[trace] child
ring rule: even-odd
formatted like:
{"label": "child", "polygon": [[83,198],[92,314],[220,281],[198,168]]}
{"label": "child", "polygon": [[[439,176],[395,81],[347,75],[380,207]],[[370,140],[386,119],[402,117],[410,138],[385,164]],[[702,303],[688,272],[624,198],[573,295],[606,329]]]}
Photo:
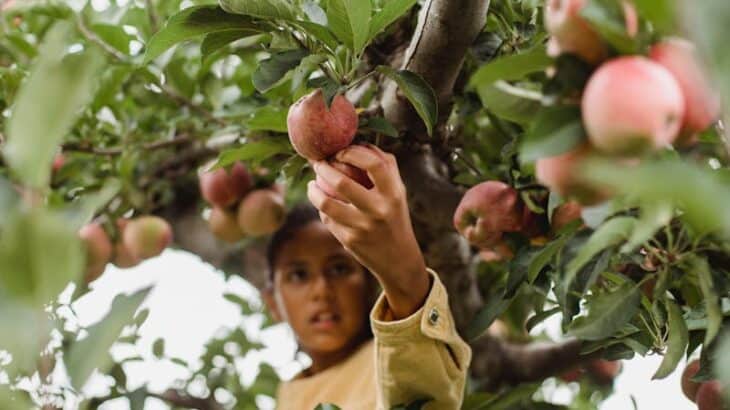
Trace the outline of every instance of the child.
{"label": "child", "polygon": [[[352,146],[338,153],[337,160],[365,170],[375,186],[368,190],[323,161],[312,163],[318,177],[333,188],[340,200],[328,196],[312,181],[308,187],[308,197],[317,209],[297,207],[291,212],[283,226],[272,237],[268,252],[271,283],[262,295],[275,320],[287,322],[293,330],[301,349],[311,357],[313,364],[290,381],[281,384],[277,394],[278,409],[287,410],[311,410],[321,403],[335,404],[344,410],[387,409],[425,399],[424,409],[456,409],[460,407],[471,350],[455,331],[445,289],[435,273],[427,269],[411,226],[405,192],[394,157],[373,146]],[[376,279],[383,291],[373,306],[377,288]]]}

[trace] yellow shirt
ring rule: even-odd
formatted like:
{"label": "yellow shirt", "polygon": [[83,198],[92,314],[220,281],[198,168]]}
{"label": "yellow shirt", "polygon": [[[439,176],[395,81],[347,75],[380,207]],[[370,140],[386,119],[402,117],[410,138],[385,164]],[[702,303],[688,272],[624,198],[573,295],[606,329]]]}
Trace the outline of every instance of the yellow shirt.
{"label": "yellow shirt", "polygon": [[311,410],[321,403],[335,404],[344,410],[386,410],[398,405],[406,405],[421,399],[429,400],[422,408],[426,410],[450,410],[460,408],[463,397],[467,369],[471,359],[471,349],[456,332],[446,290],[436,274],[429,270],[432,280],[431,290],[423,306],[409,317],[397,321],[388,320],[390,314],[385,297],[381,294],[373,308],[370,317],[374,339],[365,343],[346,360],[310,377],[296,377],[290,381],[280,384],[277,394],[277,410]]}

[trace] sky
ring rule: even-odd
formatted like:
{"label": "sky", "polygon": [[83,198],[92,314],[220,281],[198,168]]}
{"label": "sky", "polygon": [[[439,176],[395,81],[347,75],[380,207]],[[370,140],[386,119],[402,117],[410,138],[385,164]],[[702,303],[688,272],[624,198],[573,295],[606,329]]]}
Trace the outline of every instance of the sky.
{"label": "sky", "polygon": [[[114,295],[128,293],[149,286],[154,288],[142,306],[150,309],[149,317],[140,330],[141,338],[136,349],[114,347],[111,354],[117,359],[137,354],[145,358],[145,362],[133,362],[125,365],[129,388],[134,389],[147,383],[150,390],[161,391],[177,378],[185,378],[188,371],[177,365],[155,359],[152,353],[152,344],[159,338],[164,338],[166,354],[194,363],[203,351],[204,343],[225,328],[235,327],[242,323],[250,338],[261,341],[266,347],[261,353],[247,358],[236,365],[243,369],[256,369],[259,360],[272,364],[282,378],[291,377],[309,362],[300,355],[295,359],[296,346],[291,331],[282,324],[258,333],[259,318],[254,317],[242,321],[238,306],[221,297],[225,293],[234,293],[256,304],[261,304],[256,289],[238,276],[226,281],[223,274],[193,255],[182,251],[166,250],[160,257],[151,259],[132,269],[120,270],[110,264],[104,275],[92,284],[93,290],[78,300],[73,306],[82,325],[94,324],[107,313]],[[602,405],[601,410],[626,410],[634,408],[630,399],[633,394],[640,410],[666,409],[677,410],[695,410],[695,406],[682,395],[679,378],[685,362],[679,366],[677,371],[664,380],[650,381],[661,360],[657,355],[624,362],[624,369],[616,381],[616,393]],[[84,392],[90,394],[103,394],[109,383],[101,376],[96,375],[84,388]],[[559,333],[559,318],[554,318],[532,332],[545,331],[556,338]],[[571,396],[571,388],[567,386],[556,389],[550,400],[556,403],[563,403]],[[100,410],[128,410],[129,406],[125,398],[103,404]],[[147,399],[145,410],[169,409],[164,403],[155,399]],[[261,409],[273,409],[273,402],[263,400],[257,403]],[[247,372],[246,383],[255,377],[255,373]]]}

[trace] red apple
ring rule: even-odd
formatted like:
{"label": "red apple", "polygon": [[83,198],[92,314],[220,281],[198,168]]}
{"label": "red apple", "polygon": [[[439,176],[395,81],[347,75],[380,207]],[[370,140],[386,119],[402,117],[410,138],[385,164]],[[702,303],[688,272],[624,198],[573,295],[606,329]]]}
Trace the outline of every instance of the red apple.
{"label": "red apple", "polygon": [[286,215],[285,208],[284,199],[281,194],[271,189],[259,189],[251,192],[239,203],[237,218],[238,224],[244,234],[254,236],[260,236],[269,234],[275,231],[283,222]]}
{"label": "red apple", "polygon": [[693,44],[686,40],[678,38],[670,38],[652,46],[649,54],[650,58],[670,71],[678,83],[681,89],[686,109],[682,123],[681,140],[691,139],[696,133],[704,130],[720,118],[721,110],[721,104],[719,94],[713,88],[704,72]]}
{"label": "red apple", "polygon": [[211,212],[208,221],[212,233],[219,239],[226,242],[233,243],[237,242],[244,238],[245,234],[238,225],[236,214],[220,208],[214,207]]}
{"label": "red apple", "polygon": [[143,216],[130,220],[124,229],[123,238],[124,244],[133,256],[139,259],[148,259],[159,255],[172,242],[173,236],[172,230],[168,222],[161,218],[156,216]]}
{"label": "red apple", "polygon": [[53,172],[57,172],[62,168],[65,163],[65,158],[63,154],[61,153],[57,153],[54,157],[52,164],[52,170]]}
{"label": "red apple", "polygon": [[599,150],[609,154],[632,155],[660,148],[672,143],[678,135],[685,112],[685,104],[679,84],[668,70],[660,65],[646,58],[638,56],[628,56],[615,59],[603,64],[591,77],[586,86],[582,101],[582,115],[590,142]]}
{"label": "red apple", "polygon": [[241,162],[237,162],[228,170],[221,168],[208,172],[204,173],[199,177],[200,189],[203,198],[212,205],[220,207],[229,207],[237,202],[252,188],[252,179],[245,166]]}
{"label": "red apple", "polygon": [[[372,182],[369,178],[366,172],[356,167],[349,164],[334,160],[329,162],[333,167],[358,183],[367,189],[371,189],[374,186]],[[333,188],[318,175],[317,174],[316,181],[317,186],[325,192],[329,196],[339,200],[343,200],[335,193]]]}
{"label": "red apple", "polygon": [[351,144],[357,130],[358,122],[358,116],[353,105],[343,95],[337,95],[328,110],[321,88],[311,93],[302,97],[290,107],[287,118],[287,124],[290,140],[294,148],[301,156],[310,160],[322,160],[332,155]]}
{"label": "red apple", "polygon": [[683,372],[681,378],[681,387],[683,392],[688,399],[694,402],[696,398],[700,383],[692,380],[692,378],[696,375],[700,368],[700,361],[696,359],[688,363]]}
{"label": "red apple", "polygon": [[608,193],[585,182],[581,178],[582,173],[581,168],[584,162],[594,154],[593,150],[587,145],[582,145],[570,151],[553,157],[542,158],[536,161],[535,167],[537,180],[562,197],[568,199],[573,199],[584,205],[595,205],[607,199]]}
{"label": "red apple", "polygon": [[611,361],[599,359],[589,362],[586,366],[586,370],[594,381],[600,384],[611,384],[618,374],[620,373],[622,366],[620,361]]}
{"label": "red apple", "polygon": [[472,244],[481,248],[488,248],[497,244],[502,237],[504,232],[519,232],[523,225],[523,209],[524,205],[521,201],[518,193],[515,189],[500,181],[487,181],[472,187],[464,195],[454,214],[454,225],[458,232]]}
{"label": "red apple", "polygon": [[730,409],[730,406],[723,404],[723,389],[719,381],[715,380],[708,381],[701,384],[697,391],[696,402],[699,410],[726,410]]}
{"label": "red apple", "polygon": [[85,276],[87,282],[91,282],[100,276],[103,272],[107,263],[110,261],[112,254],[112,244],[106,232],[99,223],[92,222],[86,225],[79,230],[79,236],[84,243],[86,250],[86,264],[87,268]]}
{"label": "red apple", "polygon": [[123,240],[123,232],[130,220],[126,218],[119,218],[116,222],[118,230],[118,239],[114,246],[114,255],[112,261],[114,265],[120,268],[130,268],[138,265],[141,261],[140,259],[134,256],[125,244]]}

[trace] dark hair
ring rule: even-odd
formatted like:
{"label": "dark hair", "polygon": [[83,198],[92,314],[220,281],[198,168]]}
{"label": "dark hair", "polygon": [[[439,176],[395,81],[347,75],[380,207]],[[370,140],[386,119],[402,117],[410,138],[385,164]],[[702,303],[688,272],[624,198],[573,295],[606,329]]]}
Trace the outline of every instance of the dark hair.
{"label": "dark hair", "polygon": [[307,202],[296,205],[288,212],[284,221],[280,228],[272,234],[267,247],[267,259],[269,271],[269,282],[273,284],[276,257],[285,243],[293,238],[296,233],[302,228],[312,222],[320,221],[319,214],[316,208]]}

